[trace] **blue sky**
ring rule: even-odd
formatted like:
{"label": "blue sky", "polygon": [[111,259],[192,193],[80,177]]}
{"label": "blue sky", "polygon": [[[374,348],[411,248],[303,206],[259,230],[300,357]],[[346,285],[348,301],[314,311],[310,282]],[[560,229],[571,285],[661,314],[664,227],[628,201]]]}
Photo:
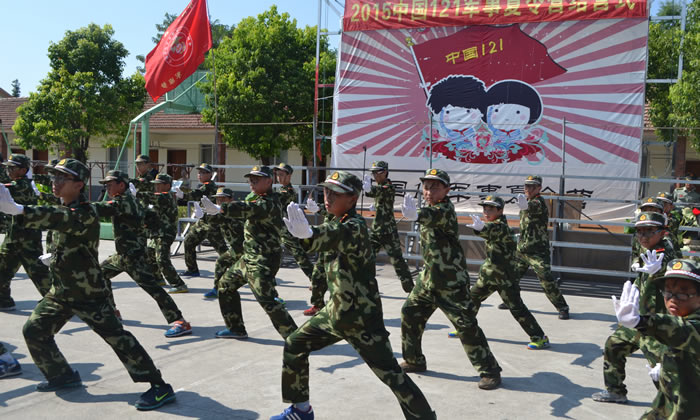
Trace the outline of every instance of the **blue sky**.
{"label": "blue sky", "polygon": [[[49,43],[60,41],[67,30],[74,30],[94,22],[101,26],[108,23],[112,25],[115,31],[114,38],[123,43],[130,54],[126,60],[124,74],[131,74],[136,71],[137,62],[135,56],[141,54],[146,55],[155,45],[151,39],[156,33],[155,23],[161,23],[166,12],[179,15],[190,0],[122,0],[117,2],[77,0],[64,1],[48,0],[9,0],[0,2],[3,21],[0,25],[0,37],[2,44],[0,51],[0,87],[11,92],[11,81],[19,79],[22,96],[27,96],[29,92],[35,92],[40,80],[44,78],[50,70],[47,55]],[[280,12],[288,12],[300,27],[317,25],[318,0],[208,0],[209,13],[212,19],[218,19],[222,24],[232,25],[249,16],[254,16],[268,9],[271,5],[276,4]],[[327,28],[331,31],[339,31],[340,17],[325,5],[323,1],[321,28]],[[337,10],[342,11],[343,0],[330,0]],[[338,45],[339,36],[331,36],[332,45]]]}

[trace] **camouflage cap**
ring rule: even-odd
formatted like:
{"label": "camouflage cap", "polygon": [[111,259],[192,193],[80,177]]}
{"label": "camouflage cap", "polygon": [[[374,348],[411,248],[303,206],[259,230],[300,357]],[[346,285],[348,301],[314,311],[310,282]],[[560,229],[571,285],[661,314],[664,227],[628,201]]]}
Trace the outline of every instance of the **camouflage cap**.
{"label": "camouflage cap", "polygon": [[483,206],[493,206],[499,208],[503,208],[505,204],[503,199],[500,197],[489,195],[484,198],[478,205]]}
{"label": "camouflage cap", "polygon": [[655,282],[659,282],[669,278],[681,278],[691,280],[700,283],[700,265],[695,261],[691,259],[674,259],[667,264],[665,275],[652,280]]}
{"label": "camouflage cap", "polygon": [[279,170],[287,172],[288,174],[292,174],[293,172],[293,168],[289,165],[283,162],[282,162],[273,168],[273,171],[275,171]]}
{"label": "camouflage cap", "polygon": [[370,170],[372,172],[379,172],[384,171],[389,169],[389,164],[385,161],[376,161],[372,163]]}
{"label": "camouflage cap", "polygon": [[220,187],[217,189],[217,193],[212,197],[226,197],[231,198],[234,196],[234,192],[232,189],[225,187]]}
{"label": "camouflage cap", "polygon": [[47,169],[53,173],[58,172],[71,175],[75,177],[79,180],[85,182],[89,179],[90,175],[90,171],[86,165],[79,161],[71,158],[67,158],[59,161],[52,167]]}
{"label": "camouflage cap", "polygon": [[641,212],[636,218],[635,223],[635,227],[660,226],[666,226],[667,220],[665,214],[661,213],[651,212]]}
{"label": "camouflage cap", "polygon": [[107,174],[104,179],[100,180],[99,183],[104,184],[105,184],[110,181],[125,182],[123,183],[128,184],[129,180],[129,178],[127,174],[121,171],[117,170],[110,170]]}
{"label": "camouflage cap", "polygon": [[59,161],[59,159],[52,159],[45,167],[47,170],[54,167]]}
{"label": "camouflage cap", "polygon": [[345,171],[336,171],[327,177],[326,180],[318,185],[322,187],[327,188],[335,192],[349,194],[347,193],[359,194],[362,189],[362,181],[357,176]]}
{"label": "camouflage cap", "polygon": [[245,174],[244,177],[256,176],[265,177],[271,178],[273,174],[271,168],[267,166],[254,166],[249,173]]}
{"label": "camouflage cap", "polygon": [[639,206],[640,209],[645,208],[652,207],[663,211],[664,207],[664,203],[661,201],[654,197],[649,197],[642,200]]}
{"label": "camouflage cap", "polygon": [[664,192],[659,192],[656,197],[656,199],[665,203],[673,203],[672,195],[668,193]]}
{"label": "camouflage cap", "polygon": [[11,154],[8,158],[8,160],[2,163],[2,165],[15,167],[28,168],[30,167],[31,161],[26,155],[22,154]]}
{"label": "camouflage cap", "polygon": [[542,185],[542,177],[538,175],[530,175],[525,179],[524,184],[527,185]]}
{"label": "camouflage cap", "polygon": [[170,175],[163,173],[159,173],[155,178],[154,180],[150,181],[151,183],[158,184],[172,184],[172,178]]}
{"label": "camouflage cap", "polygon": [[150,157],[147,155],[139,154],[135,160],[136,163],[150,163]]}
{"label": "camouflage cap", "polygon": [[199,171],[205,171],[211,173],[213,172],[213,169],[211,165],[206,163],[201,163],[196,169]]}
{"label": "camouflage cap", "polygon": [[434,179],[443,182],[447,187],[450,183],[450,177],[444,170],[434,168],[426,170],[424,177],[420,177],[420,180],[423,181]]}

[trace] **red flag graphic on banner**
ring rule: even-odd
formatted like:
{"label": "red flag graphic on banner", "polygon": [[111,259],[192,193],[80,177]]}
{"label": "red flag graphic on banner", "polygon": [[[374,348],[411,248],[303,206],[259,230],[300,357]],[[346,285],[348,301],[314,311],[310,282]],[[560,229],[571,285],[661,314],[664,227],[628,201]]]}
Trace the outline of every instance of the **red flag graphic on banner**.
{"label": "red flag graphic on banner", "polygon": [[207,11],[206,0],[192,0],[185,9],[173,22],[168,28],[155,48],[147,55],[145,63],[146,69],[145,78],[146,82],[145,86],[149,94],[155,102],[162,95],[178,86],[181,82],[192,74],[204,60],[204,55],[212,46],[211,31]]}

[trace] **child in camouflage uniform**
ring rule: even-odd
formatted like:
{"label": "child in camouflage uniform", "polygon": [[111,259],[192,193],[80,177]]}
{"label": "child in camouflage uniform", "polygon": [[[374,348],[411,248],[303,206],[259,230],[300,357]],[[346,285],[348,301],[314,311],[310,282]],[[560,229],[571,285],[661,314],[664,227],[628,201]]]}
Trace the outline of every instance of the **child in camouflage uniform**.
{"label": "child in camouflage uniform", "polygon": [[634,328],[645,337],[651,337],[667,347],[659,363],[650,372],[650,376],[656,376],[659,390],[650,410],[641,419],[653,420],[672,419],[700,419],[700,401],[697,396],[700,385],[700,266],[695,260],[677,259],[669,262],[664,275],[654,280],[663,289],[662,293],[668,314],[640,314],[640,291],[628,281],[619,302],[613,298],[617,318],[619,322],[629,328]]}
{"label": "child in camouflage uniform", "polygon": [[[639,273],[634,283],[641,292],[642,304],[640,311],[643,315],[647,315],[665,312],[662,295],[658,285],[654,283],[655,279],[662,276],[668,262],[680,256],[666,236],[666,218],[662,213],[644,212],[638,215],[635,222],[636,236],[642,248],[642,253],[639,260],[633,264],[632,270]],[[606,340],[604,351],[604,379],[606,390],[592,394],[593,401],[604,402],[627,403],[627,390],[624,384],[626,357],[637,350],[641,349],[650,364],[654,365],[659,362],[664,349],[656,340],[647,337],[641,338],[637,331],[620,325],[615,332]]]}
{"label": "child in camouflage uniform", "polygon": [[470,361],[481,377],[478,386],[482,389],[494,389],[501,383],[500,368],[476,319],[476,310],[469,293],[470,282],[463,249],[459,241],[457,216],[453,205],[447,196],[450,189],[450,179],[447,173],[438,169],[429,169],[424,176],[420,178],[423,182],[423,196],[427,205],[418,210],[409,194],[404,197],[403,214],[407,220],[416,221],[420,224],[421,249],[425,266],[413,289],[408,296],[402,308],[401,324],[402,348],[404,361],[401,365],[406,372],[421,372],[427,370],[426,359],[422,352],[421,340],[427,321],[438,307],[447,317],[457,329],[457,334]]}
{"label": "child in camouflage uniform", "polygon": [[667,223],[670,239],[675,249],[680,250],[683,245],[683,236],[680,228],[683,217],[681,212],[675,208],[671,195],[669,193],[659,192],[656,197],[657,201],[663,205],[663,211],[667,218]]}
{"label": "child in camouflage uniform", "polygon": [[47,207],[43,206],[23,206],[16,203],[4,186],[0,186],[0,212],[15,215],[15,222],[23,227],[35,229],[51,229],[56,231],[56,250],[50,260],[51,289],[37,305],[24,326],[23,331],[26,343],[35,364],[48,380],[37,385],[37,391],[46,392],[82,385],[79,373],[73,370],[57,347],[54,336],[75,314],[108,343],[121,360],[134,382],[149,382],[152,387],[135,402],[136,408],[142,410],[154,409],[175,400],[175,394],[171,386],[165,383],[150,357],[132,334],[124,329],[107,297],[109,293],[98,262],[99,218],[93,204],[78,201],[90,175],[89,170],[82,162],[71,159],[63,159],[51,171],[56,174],[53,185],[54,194],[62,199],[64,205]]}
{"label": "child in camouflage uniform", "polygon": [[536,350],[549,347],[549,340],[536,320],[523,302],[520,293],[519,283],[514,270],[513,261],[515,261],[516,245],[514,235],[508,224],[503,212],[505,203],[501,197],[487,196],[479,205],[483,206],[483,212],[486,223],[481,220],[477,214],[473,216],[473,224],[467,226],[473,228],[476,234],[486,240],[486,259],[480,268],[478,280],[469,290],[477,312],[480,308],[480,304],[494,292],[498,292],[504,302],[509,308],[513,316],[523,329],[531,337],[527,348]]}
{"label": "child in camouflage uniform", "polygon": [[271,417],[271,420],[283,420],[290,419],[309,420],[315,418],[309,402],[309,354],[342,340],[349,342],[381,381],[391,388],[399,403],[406,419],[434,419],[435,416],[421,391],[401,368],[394,357],[384,324],[381,301],[375,274],[375,258],[370,243],[370,235],[364,220],[354,209],[363,183],[355,176],[345,171],[338,171],[329,176],[323,183],[326,208],[333,218],[320,226],[310,227],[303,211],[294,203],[287,207],[288,218],[284,220],[290,233],[300,239],[305,249],[319,252],[324,262],[331,296],[328,304],[285,340],[282,376],[282,397],[285,402],[292,403],[281,415]]}

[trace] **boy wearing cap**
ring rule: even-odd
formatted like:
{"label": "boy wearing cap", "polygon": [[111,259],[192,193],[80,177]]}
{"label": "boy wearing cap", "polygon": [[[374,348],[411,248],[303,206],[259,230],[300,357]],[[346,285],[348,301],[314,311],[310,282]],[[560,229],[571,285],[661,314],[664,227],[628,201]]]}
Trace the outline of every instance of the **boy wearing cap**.
{"label": "boy wearing cap", "polygon": [[144,192],[153,192],[153,186],[151,183],[159,173],[155,168],[151,168],[150,157],[147,155],[140,154],[135,160],[136,172],[137,178],[131,180],[138,190]]}
{"label": "boy wearing cap", "polygon": [[384,161],[372,162],[371,171],[377,185],[372,187],[369,175],[365,175],[363,182],[363,189],[367,197],[374,198],[376,211],[375,218],[371,231],[371,241],[375,256],[383,246],[390,258],[404,291],[409,294],[414,286],[414,282],[407,264],[404,259],[394,215],[395,188],[388,177],[389,171],[388,163]]}
{"label": "boy wearing cap", "polygon": [[117,170],[111,170],[100,183],[105,185],[111,201],[94,203],[99,217],[111,217],[115,242],[115,246],[117,253],[112,255],[102,262],[101,268],[110,293],[108,297],[112,305],[116,308],[111,287],[111,279],[125,271],[129,274],[136,283],[156,301],[163,315],[168,323],[174,323],[173,327],[164,332],[166,337],[175,337],[192,333],[190,324],[186,322],[174,301],[158,284],[153,273],[154,267],[146,261],[146,238],[141,235],[141,227],[144,217],[144,210],[133,195],[126,192],[128,179],[127,174]]}
{"label": "boy wearing cap", "polygon": [[[642,303],[640,311],[643,315],[647,315],[665,312],[662,295],[658,285],[654,283],[655,279],[662,276],[668,262],[680,256],[666,236],[666,220],[664,214],[652,212],[642,212],[637,217],[635,223],[636,237],[642,247],[642,252],[637,262],[632,266],[632,270],[639,273],[634,283],[641,292]],[[627,403],[627,390],[624,384],[626,357],[640,348],[652,366],[657,363],[664,350],[662,345],[650,338],[641,338],[637,332],[624,326],[619,326],[615,332],[607,339],[604,348],[604,381],[606,390],[592,394],[593,401],[604,402]]]}
{"label": "boy wearing cap", "polygon": [[667,217],[667,224],[670,237],[675,249],[680,250],[683,244],[683,236],[679,228],[680,228],[683,217],[681,212],[675,208],[671,194],[664,192],[659,192],[656,197],[657,200],[662,203],[664,207],[663,210]]}
{"label": "boy wearing cap", "polygon": [[295,237],[300,238],[305,249],[321,253],[324,262],[331,296],[327,305],[286,339],[283,356],[282,383],[282,399],[292,405],[279,415],[271,417],[271,420],[295,419],[308,420],[315,418],[309,402],[309,354],[342,340],[347,341],[357,352],[382,382],[389,386],[398,400],[406,419],[434,419],[435,415],[421,391],[401,368],[394,356],[384,323],[381,301],[375,275],[376,265],[370,242],[370,234],[363,217],[356,212],[356,203],[362,187],[360,179],[348,172],[336,171],[320,184],[324,189],[324,199],[327,211],[332,215],[332,219],[318,226],[310,227],[305,215],[295,202],[287,207],[288,219],[284,219],[288,229]]}
{"label": "boy wearing cap", "polygon": [[51,171],[55,176],[52,189],[55,195],[61,198],[63,206],[25,206],[15,203],[4,186],[0,186],[0,212],[15,215],[15,222],[25,227],[37,229],[51,229],[56,231],[56,251],[52,256],[50,262],[51,289],[37,305],[24,326],[23,333],[34,363],[48,380],[37,385],[37,391],[48,392],[82,385],[79,373],[73,370],[57,347],[54,336],[75,314],[108,343],[121,360],[134,382],[150,382],[152,387],[135,402],[136,408],[142,410],[154,409],[174,400],[176,396],[171,386],[165,383],[150,357],[133,335],[124,329],[107,298],[109,293],[98,262],[99,218],[93,204],[79,200],[90,174],[88,168],[82,163],[73,159],[63,159]]}
{"label": "boy wearing cap", "polygon": [[[516,276],[519,280],[527,271],[530,266],[537,276],[547,297],[559,312],[559,319],[569,319],[569,308],[551,272],[549,239],[547,227],[548,223],[548,212],[546,204],[540,194],[542,187],[542,177],[535,175],[531,175],[525,180],[524,185],[525,194],[518,194],[517,203],[520,209],[520,235],[517,247],[516,270]],[[499,309],[507,309],[506,305],[499,305]]]}
{"label": "boy wearing cap", "polygon": [[700,194],[696,190],[696,186],[687,181],[692,181],[696,179],[691,176],[685,176],[686,183],[683,187],[675,189],[673,193],[673,201],[684,204],[693,204],[700,203]]}
{"label": "boy wearing cap", "polygon": [[253,194],[244,201],[233,201],[219,206],[212,203],[207,196],[202,197],[202,207],[205,213],[212,215],[220,213],[227,218],[245,220],[243,254],[233,266],[229,268],[219,281],[219,305],[227,328],[216,333],[217,338],[244,339],[248,337],[243,320],[239,288],[248,284],[257,301],[269,316],[275,328],[284,339],[298,327],[287,311],[276,290],[275,276],[279,269],[281,260],[280,236],[283,210],[280,203],[278,194],[273,191],[272,170],[266,166],[255,166],[246,176]]}
{"label": "boy wearing cap", "polygon": [[619,302],[613,297],[615,310],[619,323],[629,328],[634,328],[644,336],[653,338],[667,347],[660,362],[649,373],[657,376],[659,390],[650,410],[641,418],[648,419],[700,419],[700,401],[697,397],[700,386],[700,267],[695,260],[677,259],[669,262],[664,276],[655,280],[663,289],[662,293],[668,314],[661,313],[642,315],[640,309],[639,290],[628,281],[626,284]]}
{"label": "boy wearing cap", "polygon": [[530,337],[530,342],[527,347],[534,350],[549,348],[549,340],[532,314],[522,301],[518,279],[515,275],[514,265],[516,250],[516,242],[512,231],[503,213],[505,203],[501,197],[487,196],[480,204],[483,208],[483,213],[486,223],[481,220],[477,214],[473,216],[473,223],[467,226],[472,228],[477,235],[485,239],[486,243],[486,259],[480,268],[478,280],[470,290],[471,297],[477,313],[480,308],[480,304],[494,292],[499,294],[515,319]]}
{"label": "boy wearing cap", "polygon": [[[41,229],[24,226],[17,222],[17,218],[12,218],[9,223],[9,229],[0,248],[0,311],[10,311],[15,309],[15,303],[11,295],[11,280],[22,265],[42,297],[49,291],[51,284],[48,267],[40,262],[39,258],[43,253]],[[6,162],[2,163],[12,181],[4,186],[17,204],[26,205],[35,205],[38,201],[31,182],[26,176],[31,162],[27,156],[20,154],[11,154]]]}
{"label": "boy wearing cap", "polygon": [[423,183],[423,195],[426,205],[418,211],[410,194],[405,196],[402,212],[406,220],[417,221],[420,225],[421,250],[424,262],[424,267],[415,286],[408,296],[402,308],[401,322],[402,348],[404,361],[401,365],[406,372],[422,372],[427,370],[426,359],[422,351],[421,340],[427,321],[437,308],[441,309],[457,330],[457,334],[471,363],[481,376],[478,386],[482,389],[495,389],[501,383],[500,368],[490,349],[482,330],[478,326],[475,307],[470,297],[469,288],[470,282],[463,249],[459,241],[457,216],[453,205],[447,196],[450,189],[450,177],[444,170],[430,169],[420,178]]}
{"label": "boy wearing cap", "polygon": [[[185,263],[187,268],[183,275],[196,277],[200,275],[197,262],[196,253],[196,247],[206,239],[216,251],[218,255],[224,254],[227,250],[225,242],[218,229],[212,229],[208,222],[209,217],[205,216],[189,227],[184,240],[184,253]],[[185,193],[178,188],[175,189],[177,198],[186,201],[199,201],[205,196],[212,196],[216,194],[217,188],[216,184],[212,181],[213,169],[209,164],[203,163],[196,168],[198,179],[201,185],[196,189]]]}

